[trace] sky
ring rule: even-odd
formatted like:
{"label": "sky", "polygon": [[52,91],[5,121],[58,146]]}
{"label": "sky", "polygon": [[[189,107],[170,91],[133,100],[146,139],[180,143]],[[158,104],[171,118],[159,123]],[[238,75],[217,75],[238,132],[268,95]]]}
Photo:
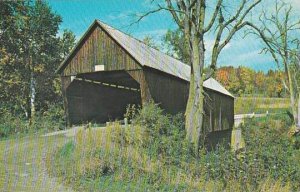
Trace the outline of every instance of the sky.
{"label": "sky", "polygon": [[[138,39],[142,39],[146,36],[150,36],[154,39],[156,43],[161,44],[161,39],[168,29],[176,29],[176,25],[167,11],[164,11],[152,14],[146,17],[141,21],[136,23],[138,16],[150,10],[155,9],[157,5],[150,2],[150,0],[48,0],[48,2],[54,11],[62,17],[63,21],[60,27],[60,34],[65,29],[69,29],[75,33],[77,40],[81,37],[96,18]],[[241,66],[246,66],[258,71],[262,71],[266,72],[270,69],[277,69],[275,64],[270,55],[259,54],[263,46],[257,38],[249,36],[247,38],[243,38],[243,32],[239,32],[232,40],[221,53],[218,62],[218,67],[223,66],[232,66],[236,67]],[[206,38],[206,46],[207,50],[206,62],[209,63],[211,50],[213,41],[213,35],[209,34]],[[296,11],[300,10],[300,0],[285,0],[291,3]],[[268,0],[261,6],[271,9],[273,0]]]}

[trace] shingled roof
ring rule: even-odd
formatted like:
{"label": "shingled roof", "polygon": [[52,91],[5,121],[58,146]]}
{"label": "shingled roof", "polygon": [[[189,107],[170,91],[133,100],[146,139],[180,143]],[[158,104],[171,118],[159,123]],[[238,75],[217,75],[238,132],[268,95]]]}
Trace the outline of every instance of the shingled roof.
{"label": "shingled roof", "polygon": [[[90,30],[92,30],[93,26],[98,25],[110,35],[112,39],[113,39],[134,58],[140,65],[152,68],[166,73],[187,81],[191,80],[190,79],[190,66],[178,60],[155,49],[148,46],[141,41],[134,38],[106,24],[98,20],[95,20],[88,30],[78,43],[76,47],[72,50],[69,56],[64,60],[60,66],[57,71],[58,73],[62,71],[66,66],[67,62],[72,54],[83,40],[88,35]],[[212,78],[210,78],[204,82],[204,87],[208,88],[226,95],[233,97],[222,85]]]}

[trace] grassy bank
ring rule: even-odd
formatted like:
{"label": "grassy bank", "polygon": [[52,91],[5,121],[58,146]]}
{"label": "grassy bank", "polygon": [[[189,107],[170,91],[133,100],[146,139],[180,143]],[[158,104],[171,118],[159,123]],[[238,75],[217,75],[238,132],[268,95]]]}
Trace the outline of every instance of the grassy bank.
{"label": "grassy bank", "polygon": [[79,191],[212,191],[299,191],[300,167],[299,163],[300,158],[299,151],[292,143],[287,135],[288,126],[292,125],[287,116],[273,116],[249,121],[242,127],[246,145],[245,149],[239,152],[232,152],[221,147],[214,151],[201,150],[200,158],[195,158],[189,145],[184,141],[185,133],[181,115],[174,117],[163,115],[160,109],[151,106],[142,109],[133,120],[133,127],[123,128],[117,124],[111,125],[105,129],[93,130],[87,129],[78,133],[73,141],[71,141],[51,155],[53,159],[48,167],[49,172]]}
{"label": "grassy bank", "polygon": [[275,98],[255,97],[239,97],[235,98],[235,114],[239,114],[258,113],[266,113],[267,110],[270,113],[285,113],[290,107],[290,102],[288,98]]}

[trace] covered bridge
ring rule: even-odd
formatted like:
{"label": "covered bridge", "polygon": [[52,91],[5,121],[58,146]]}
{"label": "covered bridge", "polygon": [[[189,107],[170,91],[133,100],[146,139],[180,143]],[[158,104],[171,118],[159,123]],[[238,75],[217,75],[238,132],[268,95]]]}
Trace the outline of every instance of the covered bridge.
{"label": "covered bridge", "polygon": [[[179,61],[146,45],[140,41],[120,31],[109,26],[98,20],[95,20],[66,59],[62,63],[57,71],[61,76],[66,116],[69,124],[77,124],[91,122],[104,123],[108,121],[123,118],[128,104],[133,104],[140,105],[151,100],[158,104],[167,112],[173,114],[180,112],[184,112],[186,107],[189,91],[190,66]],[[214,79],[210,77],[204,84],[206,94],[205,103],[205,125],[207,129],[212,131],[221,130],[227,130],[232,128],[234,123],[234,97],[222,86]]]}

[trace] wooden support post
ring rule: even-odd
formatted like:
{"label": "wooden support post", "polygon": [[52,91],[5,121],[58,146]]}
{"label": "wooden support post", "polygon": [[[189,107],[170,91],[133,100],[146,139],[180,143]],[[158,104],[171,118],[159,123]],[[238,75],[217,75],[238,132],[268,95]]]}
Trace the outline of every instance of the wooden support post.
{"label": "wooden support post", "polygon": [[127,71],[128,74],[140,84],[141,95],[142,105],[148,103],[153,100],[148,84],[146,80],[144,72],[141,70],[137,70],[133,71]]}
{"label": "wooden support post", "polygon": [[66,123],[66,127],[69,127],[70,125],[69,112],[68,107],[67,90],[67,89],[71,83],[71,77],[69,76],[61,76],[62,92],[64,105],[65,119]]}

